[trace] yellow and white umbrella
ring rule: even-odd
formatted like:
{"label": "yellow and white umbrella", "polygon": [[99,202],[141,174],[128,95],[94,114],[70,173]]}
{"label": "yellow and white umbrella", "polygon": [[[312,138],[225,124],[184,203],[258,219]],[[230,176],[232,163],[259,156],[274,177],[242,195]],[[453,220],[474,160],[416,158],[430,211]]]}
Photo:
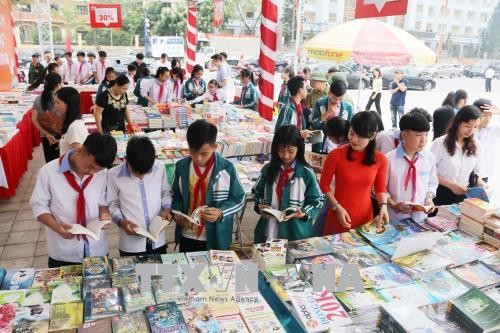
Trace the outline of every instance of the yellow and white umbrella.
{"label": "yellow and white umbrella", "polygon": [[318,34],[303,45],[308,57],[320,60],[343,62],[352,58],[361,64],[368,65],[382,65],[380,66],[414,64],[418,66],[430,66],[436,62],[436,54],[421,41],[412,35],[397,27],[374,19],[359,19],[339,25],[327,31]]}

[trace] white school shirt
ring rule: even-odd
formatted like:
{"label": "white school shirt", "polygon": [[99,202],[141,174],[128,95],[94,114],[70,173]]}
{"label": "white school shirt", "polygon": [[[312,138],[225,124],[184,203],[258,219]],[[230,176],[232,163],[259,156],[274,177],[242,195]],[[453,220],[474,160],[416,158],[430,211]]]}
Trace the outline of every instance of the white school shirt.
{"label": "white school shirt", "polygon": [[[125,162],[109,170],[108,174],[107,197],[108,206],[114,222],[117,223],[123,219],[128,220],[147,230],[149,224],[155,216],[159,215],[162,209],[171,208],[171,188],[167,180],[164,164],[155,160],[152,170],[140,179],[132,175],[129,171],[127,163]],[[119,249],[126,252],[138,253],[146,251],[146,244],[149,239],[143,236],[129,235],[120,227]],[[154,249],[162,246],[166,244],[165,231],[162,231],[158,242],[153,242],[152,246]]]}
{"label": "white school shirt", "polygon": [[65,155],[70,149],[70,145],[74,143],[78,143],[83,144],[89,133],[87,127],[86,127],[83,119],[77,119],[72,122],[68,128],[67,133],[63,134],[59,142],[59,146],[60,156]]}
{"label": "white school shirt", "polygon": [[[169,80],[165,81],[164,83],[160,83],[157,79],[150,79],[146,80],[142,79],[140,85],[140,92],[143,97],[148,96],[152,98],[156,103],[166,103],[168,96],[168,84]],[[159,99],[160,94],[160,85],[163,85],[163,93],[160,101]]]}
{"label": "white school shirt", "polygon": [[450,156],[444,144],[444,141],[447,135],[443,135],[432,142],[431,150],[436,159],[437,171],[437,175],[458,183],[464,186],[468,186],[471,172],[475,169],[477,162],[477,157],[480,155],[479,146],[476,151],[476,156],[467,156],[457,144],[456,146],[455,155]]}
{"label": "white school shirt", "polygon": [[494,162],[500,152],[500,151],[497,145],[500,141],[500,124],[489,124],[489,125],[481,129],[476,133],[474,135],[475,139],[479,142],[481,150],[478,156],[477,167],[478,173],[481,178],[485,178],[486,177],[491,178],[495,173],[496,166],[495,162]]}
{"label": "white school shirt", "polygon": [[491,68],[490,68],[486,70],[484,74],[485,78],[491,78],[489,79],[493,78],[495,73],[493,69]]}
{"label": "white school shirt", "polygon": [[62,72],[63,80],[64,82],[71,83],[75,83],[78,69],[78,62],[73,61],[70,63],[66,62],[63,66]]}
{"label": "white school shirt", "polygon": [[104,80],[105,76],[105,72],[106,68],[111,67],[111,65],[109,61],[105,60],[103,66],[103,63],[101,63],[100,59],[96,59],[92,65],[92,72],[96,73],[95,75],[96,83],[100,83]]}
{"label": "white school shirt", "polygon": [[129,92],[133,92],[135,88],[136,84],[134,77],[135,76],[129,75],[127,72],[126,76],[129,80],[129,86],[128,90]]}
{"label": "white school shirt", "polygon": [[[413,183],[411,178],[408,187],[405,191],[405,183],[410,164],[405,159],[406,153],[401,144],[386,155],[389,163],[389,167],[387,181],[387,189],[389,195],[395,202],[412,201]],[[432,193],[435,197],[438,184],[435,156],[428,149],[421,152],[417,153],[418,159],[415,163],[416,171],[416,189],[415,196],[413,201],[420,204],[424,205],[427,193]],[[427,214],[420,212],[413,212],[410,214],[405,214],[395,211],[389,207],[389,214],[390,220],[399,220],[412,217],[418,222],[426,218]]]}
{"label": "white school shirt", "polygon": [[[37,176],[37,181],[31,197],[30,202],[35,218],[45,213],[51,214],[58,223],[76,224],[76,206],[78,194],[69,184],[65,177],[63,172],[71,169],[68,158],[73,152],[71,151],[62,158],[61,166],[58,159],[51,161],[41,168]],[[84,238],[65,239],[46,225],[47,248],[49,257],[61,261],[81,263],[84,257]],[[99,218],[99,206],[106,206],[106,192],[107,170],[102,170],[95,174],[84,191],[86,206],[86,221],[90,222]],[[87,237],[89,251],[88,256],[106,256],[108,252],[108,242],[106,232],[102,231],[100,235],[100,241],[94,241],[91,237]],[[71,171],[80,185],[90,176],[85,176],[81,181],[72,170]]]}
{"label": "white school shirt", "polygon": [[85,60],[86,61],[81,62],[77,62],[77,66],[76,82],[78,84],[80,84],[81,79],[85,77],[88,74],[92,74],[92,70],[91,66],[89,62]]}
{"label": "white school shirt", "polygon": [[400,135],[400,130],[392,128],[378,133],[376,137],[376,147],[381,153],[386,154],[393,150],[397,148],[396,141],[399,145],[400,140],[401,142]]}
{"label": "white school shirt", "polygon": [[174,80],[170,79],[168,80],[167,81],[167,89],[168,93],[167,98],[167,102],[172,102],[174,99],[178,101],[182,98],[182,92],[184,83],[182,83],[179,81],[177,81],[178,87],[177,91],[174,91]]}
{"label": "white school shirt", "polygon": [[[215,100],[211,92],[207,90],[203,95],[200,96],[189,102],[193,104],[196,103],[206,100],[210,101],[208,102],[212,102]],[[218,101],[222,102],[225,101],[226,97],[224,90],[220,88],[218,88],[215,93],[215,94],[217,97]]]}

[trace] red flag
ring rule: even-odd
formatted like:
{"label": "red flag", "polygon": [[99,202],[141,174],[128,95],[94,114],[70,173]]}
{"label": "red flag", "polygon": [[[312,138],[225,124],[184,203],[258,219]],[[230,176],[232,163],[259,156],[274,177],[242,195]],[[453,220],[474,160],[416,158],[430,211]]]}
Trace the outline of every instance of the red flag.
{"label": "red flag", "polygon": [[356,0],[355,19],[363,18],[380,17],[400,15],[405,15],[407,11],[408,0]]}
{"label": "red flag", "polygon": [[213,24],[213,28],[217,28],[221,27],[224,21],[224,0],[214,0],[213,7],[214,5]]}

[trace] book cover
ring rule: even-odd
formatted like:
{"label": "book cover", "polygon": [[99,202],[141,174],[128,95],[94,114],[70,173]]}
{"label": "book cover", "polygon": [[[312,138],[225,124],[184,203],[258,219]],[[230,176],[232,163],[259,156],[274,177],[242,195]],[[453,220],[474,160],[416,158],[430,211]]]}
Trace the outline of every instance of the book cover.
{"label": "book cover", "polygon": [[356,230],[351,230],[343,233],[324,236],[322,238],[327,241],[330,246],[335,249],[342,248],[348,248],[359,247],[367,245],[355,231]]}
{"label": "book cover", "polygon": [[249,329],[250,333],[262,333],[271,332],[282,333],[286,333],[279,321],[273,313],[267,313],[267,314],[248,317],[243,317]]}
{"label": "book cover", "polygon": [[450,300],[448,308],[450,319],[455,320],[459,323],[466,323],[467,328],[472,331],[479,332],[496,332],[500,331],[500,305],[493,300],[478,289],[471,289],[471,290],[457,298]]}
{"label": "book cover", "polygon": [[395,263],[403,268],[408,274],[414,278],[424,274],[442,270],[451,265],[453,263],[450,259],[442,257],[430,251],[426,251],[424,252],[420,252],[406,257],[395,259],[394,262]]}
{"label": "book cover", "polygon": [[361,267],[366,267],[376,265],[385,262],[382,256],[370,245],[360,247],[348,249],[342,249],[335,252],[334,255],[338,259],[347,263],[359,265]]}
{"label": "book cover", "polygon": [[367,267],[360,270],[360,274],[367,276],[373,283],[373,287],[376,289],[381,289],[390,288],[405,284],[410,283],[414,280],[408,275],[398,266],[392,263],[383,263],[378,265]]}
{"label": "book cover", "polygon": [[272,284],[275,280],[280,287],[283,291],[290,290],[303,291],[308,284],[305,279],[303,279],[297,270],[297,265],[291,264],[286,266],[270,268],[264,272],[268,279]]}
{"label": "book cover", "polygon": [[112,264],[113,272],[116,273],[134,273],[135,271],[135,265],[138,259],[134,256],[128,256],[130,257],[126,257],[114,258],[112,260]]}
{"label": "book cover", "polygon": [[468,192],[466,193],[466,197],[469,198],[477,198],[489,203],[489,198],[484,188],[482,187],[470,187],[472,188],[468,188]]}
{"label": "book cover", "polygon": [[16,304],[21,305],[23,302],[25,298],[26,294],[26,290],[22,289],[24,290],[4,290],[0,291],[0,305],[7,304]]}
{"label": "book cover", "polygon": [[488,252],[495,252],[499,249],[493,245],[488,243],[489,242],[483,241],[479,241],[481,242],[476,243],[476,247],[477,246],[483,249]]}
{"label": "book cover", "polygon": [[1,316],[0,323],[0,333],[11,333],[13,329],[16,313],[16,305],[12,303],[8,304],[0,305],[0,312]]}
{"label": "book cover", "polygon": [[428,225],[435,230],[442,232],[457,228],[457,225],[455,221],[452,221],[443,217],[439,216],[435,216],[433,217],[429,217],[425,219],[426,224]]}
{"label": "book cover", "polygon": [[6,273],[6,272],[5,268],[1,267],[0,268],[0,287],[5,277]]}
{"label": "book cover", "polygon": [[146,308],[146,316],[148,320],[151,331],[151,333],[165,333],[169,332],[184,333],[189,333],[181,312],[175,302],[168,302],[168,303],[156,305],[157,306],[150,306]]}
{"label": "book cover", "polygon": [[104,257],[89,257],[83,259],[83,276],[85,277],[102,275],[106,275],[109,273],[108,270],[107,259]]}
{"label": "book cover", "polygon": [[500,284],[493,287],[490,287],[483,290],[484,293],[491,298],[496,302],[500,304]]}
{"label": "book cover", "polygon": [[478,237],[467,232],[461,229],[457,228],[458,229],[453,229],[443,234],[443,239],[440,243],[451,243],[455,242],[466,243],[474,243],[478,241],[479,239]]}
{"label": "book cover", "polygon": [[236,299],[233,293],[223,292],[219,292],[211,290],[200,294],[200,295],[205,296],[208,300],[208,304],[214,316],[218,317],[230,315],[234,315],[239,313],[239,309],[237,304]]}
{"label": "book cover", "polygon": [[226,316],[218,318],[217,319],[221,328],[221,333],[249,333],[249,332],[243,320],[240,316],[241,315],[233,315],[231,316]]}
{"label": "book cover", "polygon": [[377,290],[377,291],[387,303],[394,302],[402,302],[410,305],[417,306],[429,304],[439,301],[433,296],[425,289],[422,286],[415,283],[412,283],[391,288]]}
{"label": "book cover", "polygon": [[99,319],[99,320],[86,322],[80,325],[78,329],[78,333],[112,333],[111,322],[110,318],[102,318],[104,319]]}
{"label": "book cover", "polygon": [[189,331],[194,332],[219,333],[222,330],[217,320],[213,314],[208,304],[200,302],[193,302],[190,304],[185,304],[179,307],[182,313],[182,315]]}
{"label": "book cover", "polygon": [[322,255],[331,254],[335,251],[329,244],[326,240],[321,237],[315,237],[306,239],[293,241],[288,242],[288,256],[290,256],[292,262],[303,258]]}
{"label": "book cover", "polygon": [[304,328],[311,333],[328,331],[331,328],[335,328],[345,326],[352,324],[352,321],[349,317],[333,294],[325,290],[319,293],[315,293],[309,290],[309,291],[300,292],[290,291],[289,295],[293,306],[294,312]]}
{"label": "book cover", "polygon": [[482,288],[494,285],[500,283],[500,274],[493,271],[480,262],[476,262],[452,268],[450,268],[450,272],[463,282],[468,285],[475,288]]}
{"label": "book cover", "polygon": [[157,304],[169,302],[174,301],[178,304],[182,303],[180,300],[186,293],[181,291],[182,286],[182,282],[186,279],[184,274],[181,274],[182,278],[178,276],[173,277],[173,285],[171,289],[165,290],[162,285],[163,281],[161,277],[152,279],[152,287],[155,300]]}
{"label": "book cover", "polygon": [[145,315],[143,310],[139,310],[141,311],[136,311],[125,314],[120,315],[111,317],[111,320],[113,333],[132,333],[149,332],[148,326]]}
{"label": "book cover", "polygon": [[440,302],[446,301],[453,298],[457,297],[463,294],[470,289],[466,286],[447,271],[443,271],[435,273],[429,275],[423,276],[420,279],[417,283],[421,284],[424,288],[434,296]]}
{"label": "book cover", "polygon": [[15,320],[14,325],[13,333],[24,333],[29,332],[38,333],[47,332],[49,328],[50,306],[49,304],[43,304],[41,305],[35,305],[27,307],[23,307],[17,308]]}
{"label": "book cover", "polygon": [[489,268],[497,273],[500,273],[500,251],[497,251],[487,256],[483,256],[480,261]]}
{"label": "book cover", "polygon": [[82,275],[82,265],[73,265],[69,266],[61,266],[60,269],[60,279],[79,277],[83,276]]}
{"label": "book cover", "polygon": [[139,281],[138,277],[134,274],[113,274],[111,275],[112,287],[124,287],[128,285],[129,284],[135,283],[139,283]]}
{"label": "book cover", "polygon": [[102,318],[122,314],[122,309],[120,293],[120,288],[103,288],[101,289],[92,289],[89,295],[85,300],[85,309],[84,307],[85,320],[94,320]]}
{"label": "book cover", "polygon": [[137,256],[137,262],[143,264],[155,264],[162,263],[161,258],[159,254],[149,254],[147,255],[141,255]]}
{"label": "book cover", "polygon": [[263,315],[269,313],[273,313],[273,311],[267,302],[259,292],[236,293],[235,299],[242,317],[245,318],[258,315]]}
{"label": "book cover", "polygon": [[184,253],[171,253],[167,254],[161,254],[161,257],[162,263],[167,264],[187,264],[189,263]]}
{"label": "book cover", "polygon": [[74,278],[72,279],[68,279],[60,280],[54,283],[54,286],[52,294],[51,303],[54,304],[73,302],[82,300],[81,289],[81,278],[78,279]]}
{"label": "book cover", "polygon": [[105,275],[106,276],[102,276],[84,277],[83,280],[82,291],[82,295],[84,299],[92,289],[112,288],[111,282],[111,278],[109,276]]}
{"label": "book cover", "polygon": [[208,264],[210,263],[209,256],[209,252],[207,251],[200,251],[196,252],[191,252],[185,253],[187,259],[190,264]]}
{"label": "book cover", "polygon": [[122,291],[124,307],[126,312],[131,312],[136,310],[143,309],[148,306],[156,304],[153,295],[152,290],[140,290],[139,284],[135,283],[134,284],[130,284],[125,287],[122,287]]}
{"label": "book cover", "polygon": [[74,303],[55,304],[51,305],[50,312],[50,321],[49,330],[54,331],[54,330],[73,329],[77,328],[83,321],[83,302],[72,302]]}
{"label": "book cover", "polygon": [[367,289],[363,292],[357,292],[353,291],[347,292],[338,292],[334,293],[335,297],[342,303],[349,313],[355,311],[362,311],[368,309],[375,308],[381,303],[385,302],[381,295],[377,293],[371,289]]}
{"label": "book cover", "polygon": [[440,245],[434,247],[431,251],[443,257],[448,258],[452,261],[455,266],[459,266],[479,259],[483,254],[486,251],[472,243],[450,243],[452,244]]}
{"label": "book cover", "polygon": [[440,302],[442,303],[437,303],[420,306],[417,308],[421,311],[431,320],[438,326],[441,331],[448,333],[466,333],[466,330],[462,328],[454,321],[450,320],[447,314],[447,310],[448,302]]}
{"label": "book cover", "polygon": [[393,225],[389,224],[385,224],[378,228],[377,229],[376,223],[370,222],[356,229],[358,233],[359,233],[372,244],[384,244],[391,243],[399,239],[400,235],[397,229]]}
{"label": "book cover", "polygon": [[60,273],[60,269],[58,268],[50,268],[48,269],[36,269],[34,273],[33,284],[32,282],[32,287],[40,287],[48,284],[52,284],[59,279]]}
{"label": "book cover", "polygon": [[234,251],[228,250],[225,251],[221,250],[210,250],[209,252],[211,264],[228,264],[239,263],[240,261],[239,257],[237,255]]}
{"label": "book cover", "polygon": [[5,277],[2,283],[1,288],[3,290],[11,290],[26,289],[31,287],[33,281],[34,273],[34,268],[24,268],[22,269],[10,269],[6,271]]}
{"label": "book cover", "polygon": [[51,303],[52,294],[53,290],[53,285],[45,285],[39,287],[27,289],[26,292],[26,296],[22,304],[23,306],[27,306],[36,305],[47,303]]}
{"label": "book cover", "polygon": [[435,332],[439,327],[423,313],[417,309],[414,305],[405,303],[395,303],[382,304],[380,311],[380,323],[389,328],[392,333],[392,331],[399,332]]}

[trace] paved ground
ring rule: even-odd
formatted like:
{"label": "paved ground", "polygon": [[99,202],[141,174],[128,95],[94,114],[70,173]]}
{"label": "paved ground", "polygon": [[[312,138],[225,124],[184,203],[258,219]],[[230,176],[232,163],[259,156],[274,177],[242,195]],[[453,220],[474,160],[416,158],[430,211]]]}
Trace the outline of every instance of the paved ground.
{"label": "paved ground", "polygon": [[[37,147],[34,155],[34,159],[30,162],[28,171],[23,177],[17,191],[17,195],[9,200],[0,200],[0,267],[10,268],[31,267],[40,268],[47,267],[47,257],[45,232],[40,223],[34,219],[29,203],[29,199],[35,184],[37,171],[44,163],[42,149]],[[452,80],[438,80],[437,88],[430,92],[408,91],[407,101],[408,111],[411,107],[420,106],[431,112],[440,105],[447,92],[462,88],[468,90],[470,102],[483,96],[492,99],[496,105],[500,105],[500,81],[496,80],[493,84],[494,93],[487,94],[483,92],[483,81],[478,79],[456,79]],[[253,213],[252,206],[248,205],[242,226],[244,240],[253,239],[253,233],[257,220],[257,215]],[[118,256],[118,229],[114,226],[108,231],[110,244],[110,254],[112,258]],[[382,99],[383,117],[385,125],[390,127],[390,115],[388,111],[388,106],[390,95],[388,91],[384,91]],[[169,251],[173,251],[173,227],[169,227],[166,232],[169,243]],[[364,107],[369,95],[369,90],[361,91],[360,104]],[[496,188],[500,188],[500,171],[493,180],[492,185]],[[493,201],[500,205],[500,190],[495,190]],[[349,91],[354,100],[357,101],[357,91]],[[497,157],[495,164],[500,166],[500,156]],[[499,122],[499,117],[495,117],[494,121]]]}

